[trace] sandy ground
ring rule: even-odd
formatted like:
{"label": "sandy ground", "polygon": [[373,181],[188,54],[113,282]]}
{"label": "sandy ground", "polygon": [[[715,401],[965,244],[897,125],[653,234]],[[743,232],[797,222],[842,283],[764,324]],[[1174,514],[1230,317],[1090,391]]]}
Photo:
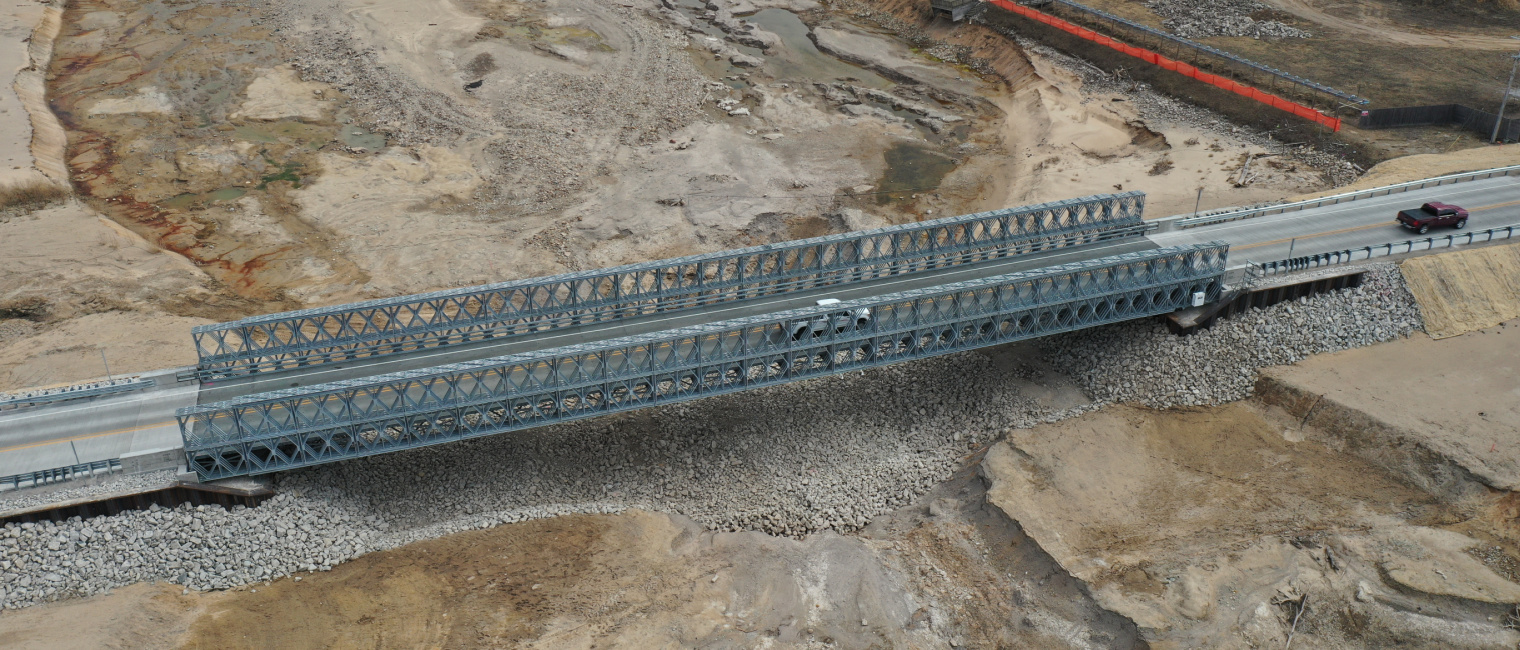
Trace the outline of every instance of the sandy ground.
{"label": "sandy ground", "polygon": [[[511,2],[351,0],[250,7],[195,2],[89,0],[70,4],[61,15],[53,52],[32,41],[33,85],[49,70],[46,92],[57,112],[32,115],[37,134],[33,169],[65,171],[83,196],[78,215],[97,211],[107,219],[70,221],[86,243],[136,233],[132,250],[167,250],[155,268],[89,247],[70,252],[57,245],[54,228],[4,221],[0,252],[25,261],[26,281],[5,286],[0,302],[50,300],[49,317],[24,316],[44,329],[100,308],[135,311],[144,327],[161,313],[165,332],[180,318],[223,320],[275,310],[416,292],[708,251],[1124,189],[1148,190],[1150,215],[1186,211],[1202,184],[1205,208],[1254,202],[1321,186],[1314,169],[1256,163],[1260,178],[1243,189],[1232,184],[1245,155],[1266,153],[1227,135],[1147,117],[1113,93],[1082,91],[1077,77],[980,26],[921,25],[931,37],[972,50],[991,64],[984,75],[925,54],[878,25],[805,2],[769,3],[745,37],[729,36],[695,10],[672,11],[647,0],[621,7],[569,0],[530,5]],[[23,37],[47,14],[28,4],[9,17],[0,39],[20,67]],[[0,342],[11,368],[31,367],[3,386],[38,377],[45,349]],[[7,148],[20,152],[28,138],[24,111],[5,109]],[[187,342],[161,349],[158,366],[184,363]],[[816,50],[810,36],[848,56],[848,64]],[[864,98],[866,90],[888,90],[890,102]],[[67,363],[47,378],[69,380]],[[885,7],[917,16],[906,2]],[[742,54],[759,67],[732,64]]]}
{"label": "sandy ground", "polygon": [[0,352],[0,371],[5,373],[0,387],[11,388],[58,385],[107,376],[105,362],[109,362],[109,371],[116,376],[178,366],[194,366],[196,359],[193,346],[189,344],[191,327],[209,322],[203,319],[130,311],[108,311],[76,317],[52,327],[38,328],[30,332],[17,326],[11,334],[0,328],[0,340],[6,348]]}
{"label": "sandy ground", "polygon": [[[11,82],[0,90],[0,124],[4,125],[0,139],[0,183],[10,183],[37,178],[30,151],[31,127],[25,108]],[[31,65],[27,40],[34,26],[41,21],[43,5],[30,3],[20,4],[12,3],[0,12],[0,78],[14,80],[17,73]]]}
{"label": "sandy ground", "polygon": [[1520,246],[1512,244],[1424,256],[1403,262],[1401,269],[1412,293],[1418,301],[1427,333],[1439,340],[1471,331],[1490,328],[1520,317]]}
{"label": "sandy ground", "polygon": [[[221,596],[181,596],[181,590],[162,585],[139,584],[124,588],[106,596],[63,603],[53,608],[6,613],[6,624],[0,627],[0,646],[13,648],[44,647],[66,650],[149,648],[175,647],[185,635],[196,617],[206,613],[206,607],[219,601]],[[90,620],[90,625],[65,624],[68,633],[60,633],[62,621]]]}
{"label": "sandy ground", "polygon": [[[1006,92],[990,97],[1007,116],[999,136],[1013,181],[999,184],[978,209],[987,209],[1125,190],[1147,191],[1147,217],[1155,218],[1191,212],[1196,204],[1205,210],[1272,200],[1326,185],[1316,170],[1287,159],[1218,127],[1219,116],[1191,109],[1165,114],[1146,114],[1125,93],[1110,89],[1085,87],[1080,77],[1043,54],[1024,51],[999,33],[983,26],[925,20],[919,3],[895,0],[857,9],[845,2],[846,12],[889,10],[898,20],[918,26],[924,35],[968,50],[967,57],[984,60],[1007,84]],[[1248,155],[1254,158],[1252,182],[1238,187],[1241,167]]]}
{"label": "sandy ground", "polygon": [[[1012,133],[1043,133],[1041,140],[1024,145],[1025,173],[1035,177],[1029,187],[1007,199],[1011,203],[1049,201],[1087,194],[1136,189],[1147,193],[1146,213],[1149,219],[1189,213],[1197,206],[1203,210],[1275,200],[1304,188],[1318,185],[1314,170],[1277,158],[1278,151],[1232,139],[1193,125],[1146,118],[1118,93],[1082,91],[1079,77],[1044,60],[1030,59],[1044,82],[1018,93],[1003,105],[1012,117],[1007,128]],[[1237,187],[1246,156],[1252,157],[1256,174],[1252,183]]]}
{"label": "sandy ground", "polygon": [[[1264,376],[1369,416],[1394,429],[1388,434],[1434,449],[1439,455],[1454,459],[1485,484],[1505,491],[1520,488],[1520,323],[1513,322],[1438,341],[1419,335],[1403,341],[1312,358],[1297,365],[1266,370]],[[1371,432],[1375,427],[1356,427]]]}
{"label": "sandy ground", "polygon": [[1379,164],[1369,169],[1367,173],[1354,182],[1339,188],[1292,197],[1292,200],[1301,200],[1413,181],[1438,176],[1516,165],[1520,165],[1520,144],[1505,145],[1490,145],[1439,154],[1417,154],[1394,159]]}
{"label": "sandy ground", "polygon": [[212,297],[205,275],[180,256],[164,252],[78,202],[70,201],[30,213],[0,219],[0,258],[7,260],[0,268],[0,390],[77,381],[105,375],[99,352],[104,349],[115,373],[128,373],[195,363],[189,329],[209,319],[177,315],[200,312],[198,304]]}
{"label": "sandy ground", "polygon": [[[1265,4],[1320,25],[1332,27],[1366,38],[1402,45],[1422,47],[1443,47],[1476,50],[1513,51],[1516,43],[1505,34],[1475,34],[1470,31],[1459,31],[1435,29],[1422,29],[1388,20],[1376,2],[1325,2],[1321,0],[1264,0]],[[1355,17],[1340,16],[1325,10],[1331,8],[1341,13],[1354,13]]]}
{"label": "sandy ground", "polygon": [[1210,409],[1163,412],[1117,407],[1062,423],[1015,432],[989,452],[984,467],[992,482],[988,500],[1005,510],[1067,570],[1088,584],[1101,604],[1134,620],[1153,647],[1280,647],[1286,642],[1302,596],[1310,600],[1295,634],[1303,647],[1377,647],[1393,642],[1461,647],[1506,647],[1520,641],[1520,634],[1496,624],[1476,625],[1520,602],[1520,587],[1466,553],[1486,542],[1440,526],[1468,518],[1356,456],[1339,453],[1327,436],[1285,415],[1248,402]]}
{"label": "sandy ground", "polygon": [[[81,380],[105,375],[99,352],[104,349],[115,373],[128,373],[193,362],[193,351],[188,347],[190,326],[208,321],[194,316],[213,296],[207,276],[179,256],[164,251],[78,201],[70,200],[33,210],[0,209],[0,367],[0,390]],[[0,9],[0,68],[9,82],[0,87],[0,183],[68,182],[64,162],[64,132],[44,101],[43,75],[61,14],[57,8],[28,2]]]}

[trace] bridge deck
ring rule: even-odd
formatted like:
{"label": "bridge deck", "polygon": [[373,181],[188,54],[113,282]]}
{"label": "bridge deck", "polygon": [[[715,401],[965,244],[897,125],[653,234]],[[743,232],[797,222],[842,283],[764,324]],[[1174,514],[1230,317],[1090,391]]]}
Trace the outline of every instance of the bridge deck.
{"label": "bridge deck", "polygon": [[[205,479],[271,472],[709,396],[948,353],[1170,312],[1189,304],[1195,294],[1217,298],[1225,269],[1227,245],[1217,243],[1142,251],[887,294],[825,307],[810,307],[447,366],[254,395],[180,410],[188,464]],[[874,314],[866,324],[799,340],[791,338],[787,324],[863,306]]]}
{"label": "bridge deck", "polygon": [[722,304],[671,314],[654,314],[560,329],[534,336],[458,345],[404,355],[355,360],[314,367],[298,375],[255,376],[203,383],[198,403],[206,404],[255,393],[325,383],[583,343],[811,306],[819,298],[850,300],[1051,266],[1096,257],[1155,249],[1158,245],[1143,237],[986,261],[976,264],[932,270],[909,276],[884,277],[843,286],[804,291],[741,302]]}

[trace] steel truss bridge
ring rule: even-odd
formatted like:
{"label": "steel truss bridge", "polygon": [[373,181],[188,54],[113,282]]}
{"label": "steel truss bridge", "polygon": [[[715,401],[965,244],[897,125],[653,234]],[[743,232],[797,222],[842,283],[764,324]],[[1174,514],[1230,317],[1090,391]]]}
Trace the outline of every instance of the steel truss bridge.
{"label": "steel truss bridge", "polygon": [[443,347],[530,336],[557,329],[660,313],[667,314],[892,276],[909,276],[1010,257],[1144,235],[1142,192],[1094,196],[837,235],[596,270],[255,317],[193,328],[198,357],[196,373],[205,382],[304,369],[317,365],[368,360]]}
{"label": "steel truss bridge", "polygon": [[[170,468],[177,458],[208,479],[299,467],[761,386],[1160,313],[1181,305],[1198,286],[1212,300],[1224,241],[1237,273],[1250,267],[1280,270],[1410,251],[1408,235],[1388,218],[1398,210],[1427,201],[1455,202],[1467,207],[1482,230],[1436,242],[1439,247],[1502,239],[1520,219],[1520,177],[1501,168],[1377,188],[1312,201],[1196,218],[1182,216],[1140,222],[1140,193],[1106,195],[672,260],[253,318],[197,329],[200,365],[145,373],[120,392],[99,382],[10,396],[25,403],[0,406],[0,468],[12,476],[119,457],[123,467]],[[786,325],[857,307],[874,308],[876,319],[864,327],[796,341],[775,335]],[[1199,267],[1163,265],[1127,275],[1115,267],[1200,246],[1211,251]],[[844,301],[828,309],[814,306],[821,297]]]}
{"label": "steel truss bridge", "polygon": [[[262,394],[181,409],[178,416],[189,466],[205,480],[264,473],[523,429],[950,353],[1175,311],[1190,304],[1197,293],[1213,301],[1219,294],[1229,246],[1215,242],[1135,252],[856,300],[836,305],[790,310],[598,342]],[[867,325],[793,341],[786,324],[859,307],[871,308],[874,316]],[[805,274],[813,281],[826,272],[815,269]],[[852,269],[840,269],[842,277],[854,277]],[[839,240],[860,241],[865,233]],[[681,295],[703,295],[698,288]]]}

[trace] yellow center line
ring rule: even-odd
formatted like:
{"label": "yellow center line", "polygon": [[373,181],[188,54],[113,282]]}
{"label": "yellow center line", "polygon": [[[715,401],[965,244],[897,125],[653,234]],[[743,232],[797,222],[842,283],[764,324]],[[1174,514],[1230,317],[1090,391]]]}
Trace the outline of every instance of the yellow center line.
{"label": "yellow center line", "polygon": [[1469,212],[1474,212],[1510,206],[1520,205],[1520,200],[1503,203],[1484,206],[1470,209]]}
{"label": "yellow center line", "polygon": [[1242,250],[1288,242],[1295,239],[1309,239],[1381,227],[1388,227],[1390,223],[1376,223],[1301,236],[1284,238],[1242,246],[1237,246],[1231,247],[1231,250]]}
{"label": "yellow center line", "polygon": [[113,431],[60,439],[55,439],[4,448],[0,448],[0,453],[8,452],[73,441],[77,441],[128,433],[170,425],[178,425],[177,420],[175,420],[121,429]]}
{"label": "yellow center line", "polygon": [[[1243,250],[1288,242],[1297,239],[1309,239],[1394,225],[1386,222],[1370,224],[1346,228],[1301,236],[1284,238],[1242,246],[1232,247],[1232,250]],[[1510,201],[1510,202],[1481,206],[1470,209],[1469,213],[1519,205],[1520,201]]]}

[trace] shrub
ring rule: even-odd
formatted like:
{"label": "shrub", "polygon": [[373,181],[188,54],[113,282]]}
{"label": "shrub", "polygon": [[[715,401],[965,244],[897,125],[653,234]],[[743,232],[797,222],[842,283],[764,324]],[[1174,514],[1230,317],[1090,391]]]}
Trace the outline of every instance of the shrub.
{"label": "shrub", "polygon": [[34,180],[25,182],[0,184],[0,209],[16,207],[29,208],[42,206],[64,198],[70,194],[69,190],[49,182],[40,180]]}

